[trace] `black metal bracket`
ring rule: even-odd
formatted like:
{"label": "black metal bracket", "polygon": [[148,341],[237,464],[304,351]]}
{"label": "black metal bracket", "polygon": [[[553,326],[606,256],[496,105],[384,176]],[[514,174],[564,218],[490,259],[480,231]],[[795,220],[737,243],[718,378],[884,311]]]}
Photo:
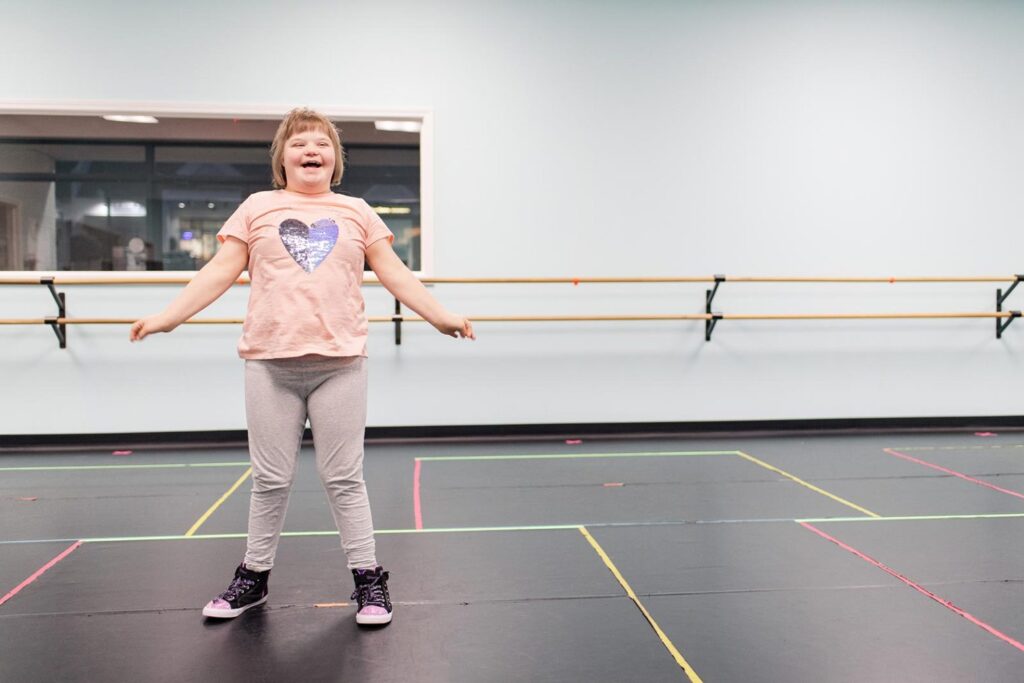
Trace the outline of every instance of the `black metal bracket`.
{"label": "black metal bracket", "polygon": [[[1014,281],[1004,294],[1001,289],[997,289],[996,296],[996,313],[1002,312],[1002,307],[1004,302],[1018,285],[1024,279],[1024,275],[1016,273]],[[1003,332],[1012,322],[1015,318],[1020,316],[1020,311],[1010,311],[1011,316],[1003,320],[999,318],[995,318],[996,330],[996,338],[1000,339]]]}
{"label": "black metal bracket", "polygon": [[1007,311],[1011,315],[1004,320],[996,319],[996,323],[997,329],[996,334],[997,338],[1001,338],[1002,332],[1011,324],[1013,320],[1021,316],[1021,311]]}
{"label": "black metal bracket", "polygon": [[709,313],[712,317],[705,322],[705,340],[710,341],[714,329],[718,321],[722,319],[722,315],[718,313]]}
{"label": "black metal bracket", "polygon": [[722,282],[726,281],[726,276],[724,275],[717,274],[713,276],[715,283],[714,288],[710,290],[706,290],[706,304],[705,311],[710,314],[711,312],[711,307],[714,297],[717,292],[719,287]]}
{"label": "black metal bracket", "polygon": [[63,319],[67,317],[66,302],[65,293],[56,291],[53,276],[40,277],[40,284],[47,286],[58,307],[58,317],[47,317],[43,319],[53,330],[58,339],[60,348],[64,350],[67,346],[67,335],[66,324],[57,322],[59,319]]}
{"label": "black metal bracket", "polygon": [[713,313],[711,308],[713,300],[721,283],[726,281],[726,275],[716,274],[714,277],[715,284],[713,289],[706,290],[705,313],[713,317],[705,321],[705,340],[710,341],[712,333],[718,321],[722,319],[722,315]]}
{"label": "black metal bracket", "polygon": [[395,302],[395,311],[392,320],[394,324],[395,345],[401,345],[401,336],[402,328],[401,330],[402,318],[401,303],[396,297]]}

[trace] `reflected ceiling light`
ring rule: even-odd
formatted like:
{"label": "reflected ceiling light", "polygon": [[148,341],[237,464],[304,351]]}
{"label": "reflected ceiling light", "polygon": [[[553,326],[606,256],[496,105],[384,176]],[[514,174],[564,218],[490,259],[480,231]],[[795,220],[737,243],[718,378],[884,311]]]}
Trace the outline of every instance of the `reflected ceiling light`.
{"label": "reflected ceiling light", "polygon": [[130,201],[121,201],[108,204],[102,202],[98,203],[91,207],[86,211],[86,215],[93,217],[144,217],[147,215],[146,208],[140,202]]}
{"label": "reflected ceiling light", "polygon": [[158,119],[152,116],[144,115],[104,115],[102,118],[108,121],[119,122],[135,123],[154,124],[158,123]]}
{"label": "reflected ceiling light", "polygon": [[374,122],[375,128],[380,131],[416,133],[421,131],[422,123],[418,121],[384,120]]}
{"label": "reflected ceiling light", "polygon": [[411,208],[407,207],[398,207],[374,206],[373,208],[376,213],[380,215],[406,215],[411,214]]}

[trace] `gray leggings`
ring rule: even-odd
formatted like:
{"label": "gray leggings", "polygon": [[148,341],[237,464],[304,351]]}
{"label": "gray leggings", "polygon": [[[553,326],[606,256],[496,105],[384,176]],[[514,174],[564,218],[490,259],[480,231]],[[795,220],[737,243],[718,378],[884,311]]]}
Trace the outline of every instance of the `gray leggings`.
{"label": "gray leggings", "polygon": [[272,568],[284,520],[307,416],[312,429],[318,472],[327,494],[349,568],[375,568],[376,564],[373,526],[363,472],[363,441],[365,428],[367,389],[366,359],[362,357],[330,357],[311,355],[294,358],[267,360],[246,360],[245,365],[245,397],[253,487],[251,492],[247,550],[244,561],[248,568],[259,571]]}

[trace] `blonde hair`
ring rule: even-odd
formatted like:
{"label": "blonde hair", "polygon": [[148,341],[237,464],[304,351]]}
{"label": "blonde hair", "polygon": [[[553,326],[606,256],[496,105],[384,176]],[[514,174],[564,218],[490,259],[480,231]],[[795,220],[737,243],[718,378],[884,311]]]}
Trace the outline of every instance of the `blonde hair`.
{"label": "blonde hair", "polygon": [[294,135],[311,130],[323,131],[330,139],[333,145],[335,154],[335,165],[330,185],[334,186],[339,184],[344,170],[343,152],[338,131],[334,124],[323,114],[308,108],[295,108],[288,112],[280,123],[270,148],[273,179],[273,186],[278,189],[283,189],[288,185],[283,164],[283,154],[286,141]]}

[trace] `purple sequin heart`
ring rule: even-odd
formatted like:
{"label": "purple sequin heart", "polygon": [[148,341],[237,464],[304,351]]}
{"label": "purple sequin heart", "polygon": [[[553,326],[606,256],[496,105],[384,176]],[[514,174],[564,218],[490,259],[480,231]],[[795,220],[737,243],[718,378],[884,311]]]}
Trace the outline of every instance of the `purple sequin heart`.
{"label": "purple sequin heart", "polygon": [[339,233],[338,225],[331,219],[326,218],[315,221],[310,227],[298,219],[287,219],[280,224],[279,231],[281,239],[286,249],[293,259],[308,273],[312,273],[326,258],[336,244]]}

